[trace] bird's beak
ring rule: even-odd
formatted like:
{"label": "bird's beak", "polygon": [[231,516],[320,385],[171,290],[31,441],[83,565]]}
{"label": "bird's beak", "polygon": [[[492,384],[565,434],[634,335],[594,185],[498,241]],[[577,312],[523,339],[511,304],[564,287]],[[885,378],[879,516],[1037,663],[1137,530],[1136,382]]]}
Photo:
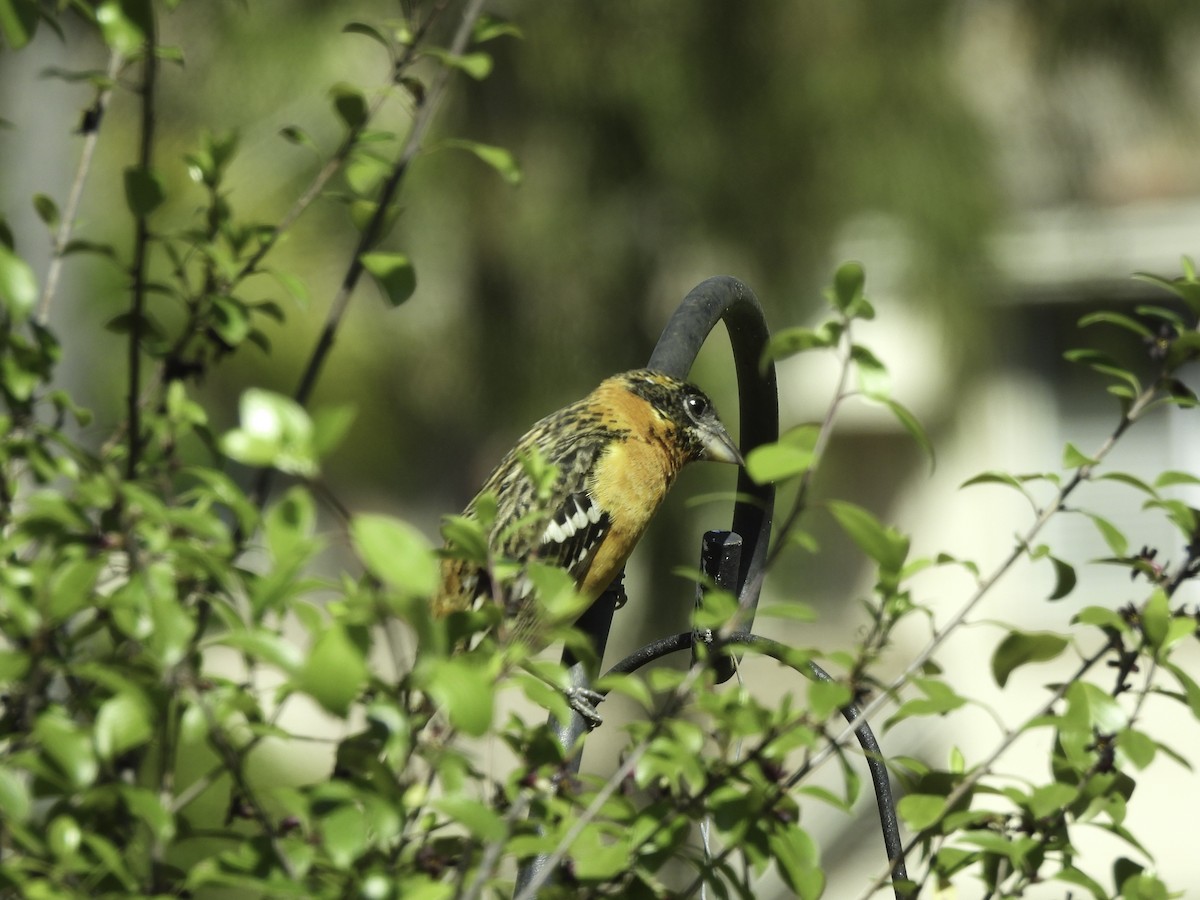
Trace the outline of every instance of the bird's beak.
{"label": "bird's beak", "polygon": [[702,438],[703,458],[705,460],[729,463],[744,466],[745,460],[725,428],[718,423],[704,430]]}

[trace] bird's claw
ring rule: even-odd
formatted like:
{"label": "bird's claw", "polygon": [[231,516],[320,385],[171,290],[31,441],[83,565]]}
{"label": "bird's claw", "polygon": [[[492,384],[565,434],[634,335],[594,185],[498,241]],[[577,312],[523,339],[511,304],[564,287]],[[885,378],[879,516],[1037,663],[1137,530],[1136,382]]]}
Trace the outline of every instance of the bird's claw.
{"label": "bird's claw", "polygon": [[590,731],[602,723],[603,719],[596,709],[597,705],[605,699],[605,695],[587,687],[577,686],[566,689],[565,693],[569,704],[574,711],[584,719]]}

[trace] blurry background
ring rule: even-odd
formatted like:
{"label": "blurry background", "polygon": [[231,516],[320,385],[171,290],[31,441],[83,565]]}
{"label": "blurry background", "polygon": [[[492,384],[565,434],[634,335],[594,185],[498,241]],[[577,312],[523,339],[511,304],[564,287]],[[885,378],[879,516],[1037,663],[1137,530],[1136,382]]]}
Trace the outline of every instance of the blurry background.
{"label": "blurry background", "polygon": [[[1053,470],[1066,440],[1093,451],[1116,422],[1117,408],[1098,379],[1063,363],[1063,350],[1099,339],[1132,363],[1140,349],[1119,336],[1075,332],[1083,312],[1167,298],[1128,278],[1137,269],[1173,277],[1181,254],[1200,253],[1200,5],[1185,0],[1066,2],[1023,0],[789,4],[674,3],[656,0],[537,4],[512,0],[491,10],[517,21],[526,37],[489,43],[496,69],[481,84],[459,76],[434,132],[500,145],[515,153],[525,177],[516,190],[467,154],[444,150],[421,157],[403,190],[405,212],[386,244],[414,259],[418,291],[404,307],[390,311],[366,283],[358,292],[315,402],[357,406],[355,426],[327,469],[327,482],[350,508],[393,510],[435,535],[439,515],[461,508],[508,445],[536,418],[589,391],[604,375],[643,364],[671,310],[690,288],[710,274],[736,274],[756,291],[774,328],[817,321],[821,291],[841,258],[861,259],[879,319],[858,335],[892,370],[895,395],[925,422],[939,451],[935,473],[883,410],[850,406],[817,484],[818,495],[850,498],[914,535],[914,553],[948,552],[994,566],[1030,515],[1017,496],[997,487],[957,488],[983,469]],[[388,60],[375,43],[339,30],[350,19],[381,24],[399,15],[394,1],[261,0],[250,4],[186,3],[162,21],[163,43],[181,46],[187,62],[162,69],[160,169],[186,197],[186,154],[207,130],[240,134],[228,199],[241,217],[276,220],[318,169],[318,158],[278,137],[283,126],[302,126],[327,153],[341,136],[326,97],[332,83],[385,84]],[[60,40],[44,27],[27,50],[0,55],[0,170],[0,210],[36,271],[44,273],[50,242],[29,201],[39,191],[63,203],[78,156],[80,114],[93,98],[87,87],[42,76],[48,67],[103,69],[106,54],[77,28]],[[239,391],[252,384],[292,391],[356,239],[344,203],[314,205],[280,249],[276,264],[301,276],[312,299],[274,333],[271,357],[245,350],[204,385],[220,429],[233,424]],[[983,664],[1004,632],[983,620],[999,617],[1027,629],[1063,627],[1082,604],[1129,602],[1144,590],[1100,567],[1085,571],[1072,597],[1048,605],[1053,575],[1045,564],[1019,572],[938,660],[1011,722],[1041,703],[1052,666],[1022,671],[1001,695]],[[690,591],[670,570],[695,561],[701,531],[726,524],[728,504],[688,500],[732,487],[732,472],[699,466],[685,475],[639,554],[609,658],[685,622]],[[50,321],[66,347],[60,380],[98,413],[97,436],[120,420],[125,377],[121,339],[103,330],[121,295],[122,274],[89,256],[71,260]],[[854,599],[871,588],[860,558],[818,509],[809,519],[822,553],[788,560],[769,587],[777,599],[797,596],[821,610],[821,623],[801,629],[759,626],[797,643],[831,649],[851,644],[866,620]],[[1174,888],[1200,890],[1200,866],[1178,798],[1199,796],[1197,778],[1162,758],[1142,780],[1130,827],[1155,851],[1157,867]],[[105,125],[77,236],[128,247],[132,230],[123,206],[120,173],[135,138],[135,104],[120,92]],[[828,897],[856,896],[881,857],[870,802],[858,821],[814,810],[812,829],[833,869]],[[1132,432],[1113,465],[1149,477],[1168,467],[1197,471],[1197,416],[1159,415]],[[952,745],[974,760],[998,739],[991,716],[970,709],[940,732],[924,719],[886,735],[884,749],[943,763]],[[834,381],[832,358],[789,360],[780,383],[785,426],[820,418]],[[1079,502],[1130,524],[1129,541],[1178,559],[1180,541],[1145,515],[1129,492],[1094,489]],[[727,352],[718,334],[692,374],[730,418],[736,407]],[[1108,555],[1087,518],[1066,516],[1047,537],[1071,563]],[[920,580],[916,597],[949,614],[969,593],[966,577]],[[1044,736],[1017,745],[1009,770],[1044,779]],[[1148,725],[1185,753],[1200,742],[1195,721]],[[156,212],[156,225],[186,225],[202,197]],[[801,690],[767,666],[753,665],[750,683]],[[1095,854],[1136,854],[1098,839]],[[917,648],[926,633],[916,626],[901,636]],[[282,293],[264,278],[260,296]],[[890,664],[904,667],[903,643]]]}

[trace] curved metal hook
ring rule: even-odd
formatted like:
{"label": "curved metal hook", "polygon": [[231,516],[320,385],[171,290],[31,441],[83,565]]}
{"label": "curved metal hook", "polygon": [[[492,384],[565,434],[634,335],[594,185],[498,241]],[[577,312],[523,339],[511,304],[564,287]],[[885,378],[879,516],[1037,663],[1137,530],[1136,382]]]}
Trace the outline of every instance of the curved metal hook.
{"label": "curved metal hook", "polygon": [[[770,336],[759,301],[749,287],[732,276],[715,276],[704,281],[689,292],[664,329],[649,362],[649,367],[681,379],[686,378],[705,339],[719,321],[724,321],[731,343],[738,382],[740,446],[743,452],[778,439],[778,396],[774,365],[761,366],[762,355]],[[736,591],[744,614],[739,631],[750,632],[758,601],[771,533],[774,502],[774,485],[756,485],[744,470],[739,473],[738,494],[731,530],[742,537],[743,545]]]}

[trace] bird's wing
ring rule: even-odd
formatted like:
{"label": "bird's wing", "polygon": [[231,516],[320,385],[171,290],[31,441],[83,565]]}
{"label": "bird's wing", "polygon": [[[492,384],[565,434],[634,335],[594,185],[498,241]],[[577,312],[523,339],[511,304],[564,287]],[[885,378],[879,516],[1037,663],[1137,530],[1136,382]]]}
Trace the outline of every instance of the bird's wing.
{"label": "bird's wing", "polygon": [[542,535],[538,558],[564,569],[578,582],[586,570],[598,547],[611,528],[611,518],[608,512],[602,509],[591,494],[586,491],[579,491],[569,494],[553,514]]}

